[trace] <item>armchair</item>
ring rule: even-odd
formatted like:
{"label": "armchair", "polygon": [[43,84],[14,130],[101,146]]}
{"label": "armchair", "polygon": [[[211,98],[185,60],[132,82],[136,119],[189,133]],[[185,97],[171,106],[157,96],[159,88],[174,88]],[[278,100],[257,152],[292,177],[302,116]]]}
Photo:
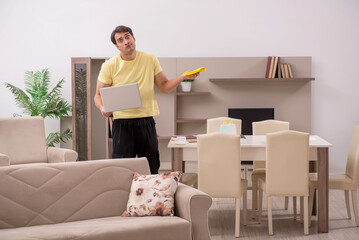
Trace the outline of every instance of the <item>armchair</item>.
{"label": "armchair", "polygon": [[0,166],[5,166],[18,164],[39,163],[71,162],[76,161],[78,156],[75,151],[68,149],[55,148],[46,146],[45,130],[44,125],[44,119],[41,117],[17,117],[15,118],[0,118]]}

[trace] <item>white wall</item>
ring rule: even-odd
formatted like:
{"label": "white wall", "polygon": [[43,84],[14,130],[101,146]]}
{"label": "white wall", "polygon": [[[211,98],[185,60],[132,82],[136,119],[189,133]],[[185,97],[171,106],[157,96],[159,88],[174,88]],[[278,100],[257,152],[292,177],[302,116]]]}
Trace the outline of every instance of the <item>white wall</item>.
{"label": "white wall", "polygon": [[106,57],[118,54],[108,37],[115,26],[122,24],[132,27],[137,41],[137,49],[152,52],[159,57],[219,57],[266,56],[270,55],[285,56],[313,56],[313,76],[317,79],[313,82],[312,101],[312,134],[318,134],[335,145],[330,151],[330,172],[344,171],[348,148],[354,126],[359,124],[359,81],[358,77],[359,37],[357,26],[359,19],[359,0],[316,0],[291,1],[283,0],[184,0],[180,1],[158,0],[76,0],[0,0],[0,117],[10,117],[14,113],[21,113],[14,103],[12,94],[1,84],[7,82],[23,87],[23,71],[50,68],[53,82],[65,77],[66,81],[64,96],[71,101],[71,79],[70,58],[83,56]]}

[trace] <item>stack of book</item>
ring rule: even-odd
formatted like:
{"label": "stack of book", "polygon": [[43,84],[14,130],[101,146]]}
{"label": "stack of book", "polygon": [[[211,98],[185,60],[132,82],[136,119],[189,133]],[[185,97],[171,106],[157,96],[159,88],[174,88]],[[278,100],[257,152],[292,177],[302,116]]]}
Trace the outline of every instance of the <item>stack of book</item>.
{"label": "stack of book", "polygon": [[265,78],[293,78],[293,72],[291,64],[287,63],[280,63],[280,57],[276,56],[269,56],[267,62],[267,66],[266,71]]}
{"label": "stack of book", "polygon": [[291,64],[287,63],[282,63],[280,64],[281,72],[281,77],[284,78],[293,78],[293,73]]}

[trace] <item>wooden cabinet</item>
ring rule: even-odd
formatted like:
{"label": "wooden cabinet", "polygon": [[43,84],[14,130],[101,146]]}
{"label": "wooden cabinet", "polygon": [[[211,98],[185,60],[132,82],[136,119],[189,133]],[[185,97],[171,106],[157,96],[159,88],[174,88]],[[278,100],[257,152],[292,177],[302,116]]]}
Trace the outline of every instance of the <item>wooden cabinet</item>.
{"label": "wooden cabinet", "polygon": [[106,119],[102,116],[100,112],[96,107],[93,100],[95,94],[98,74],[103,62],[107,59],[103,58],[71,58],[72,72],[72,108],[73,106],[72,119],[73,145],[73,150],[78,152],[80,161],[98,159],[106,159],[106,144],[107,140],[106,135]]}

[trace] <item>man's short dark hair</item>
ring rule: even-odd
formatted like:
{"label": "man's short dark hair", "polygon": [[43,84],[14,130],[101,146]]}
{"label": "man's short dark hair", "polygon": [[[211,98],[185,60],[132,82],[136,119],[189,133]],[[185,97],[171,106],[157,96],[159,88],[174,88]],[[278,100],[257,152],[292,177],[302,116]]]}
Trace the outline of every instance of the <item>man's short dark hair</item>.
{"label": "man's short dark hair", "polygon": [[126,26],[120,25],[121,26],[117,26],[113,31],[111,34],[111,39],[112,43],[116,45],[116,41],[115,36],[116,33],[122,33],[127,32],[131,34],[133,37],[133,34],[132,29]]}

